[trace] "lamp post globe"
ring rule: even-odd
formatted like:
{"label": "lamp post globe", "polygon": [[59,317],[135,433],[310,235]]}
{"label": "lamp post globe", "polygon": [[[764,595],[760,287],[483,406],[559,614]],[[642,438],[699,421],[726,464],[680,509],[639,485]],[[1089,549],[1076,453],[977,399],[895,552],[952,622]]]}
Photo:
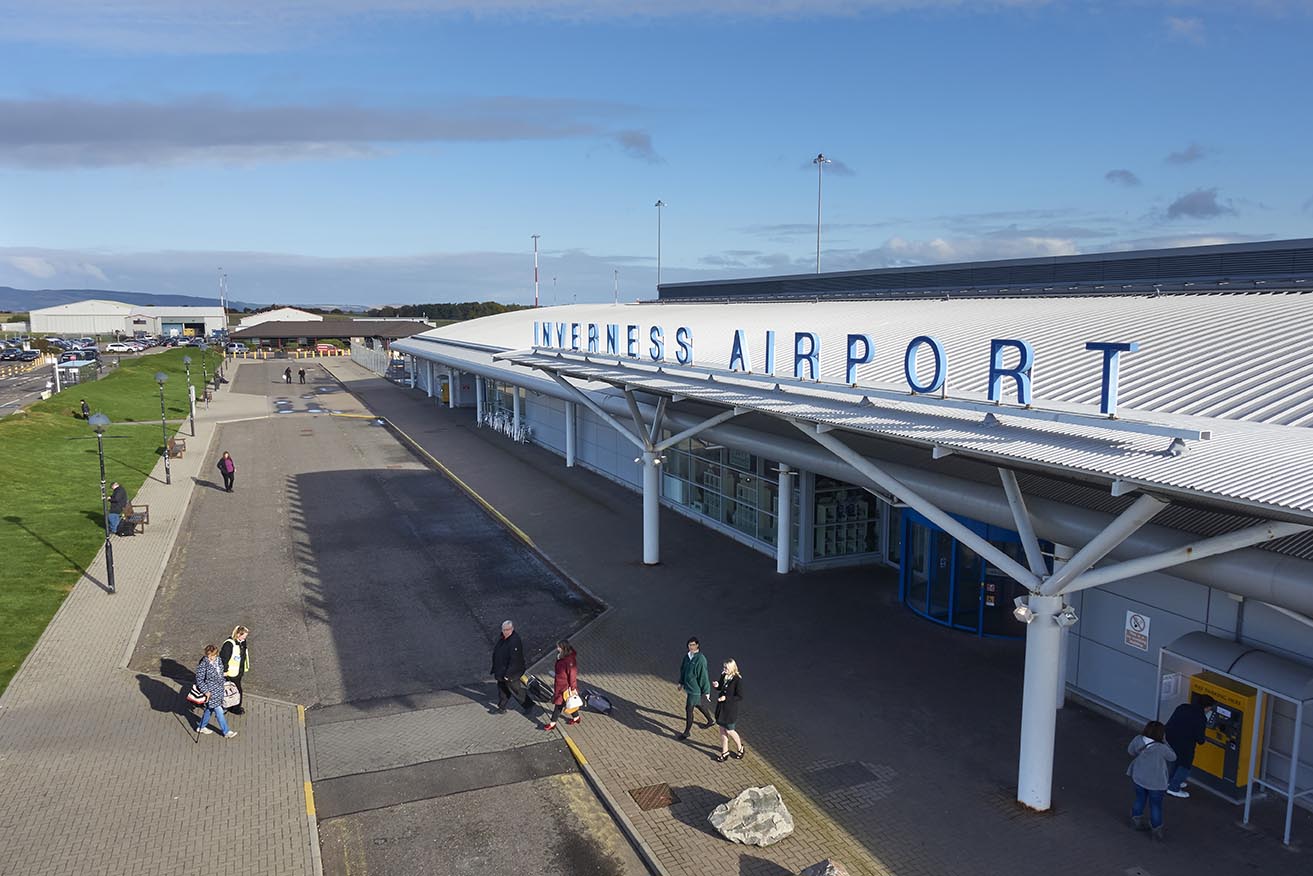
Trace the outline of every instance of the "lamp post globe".
{"label": "lamp post globe", "polygon": [[167,425],[164,390],[164,386],[169,375],[161,371],[155,374],[155,379],[159,387],[159,393],[161,413],[162,439],[163,437],[162,452],[166,476],[166,484],[171,484],[170,458],[169,454]]}
{"label": "lamp post globe", "polygon": [[107,588],[109,593],[116,593],[112,543],[111,538],[112,534],[109,519],[103,440],[103,436],[111,421],[105,414],[98,412],[88,417],[88,423],[96,434],[100,474],[100,490],[102,501],[102,516],[105,532],[105,549],[107,576]]}

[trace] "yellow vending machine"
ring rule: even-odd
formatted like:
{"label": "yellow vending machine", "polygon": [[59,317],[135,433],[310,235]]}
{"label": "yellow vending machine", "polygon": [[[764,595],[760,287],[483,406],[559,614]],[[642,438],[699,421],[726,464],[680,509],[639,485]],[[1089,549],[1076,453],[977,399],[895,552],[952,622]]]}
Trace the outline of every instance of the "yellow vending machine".
{"label": "yellow vending machine", "polygon": [[[1241,795],[1248,784],[1251,761],[1258,768],[1264,733],[1264,719],[1261,694],[1254,688],[1224,676],[1205,670],[1190,678],[1191,701],[1197,701],[1200,695],[1207,694],[1217,702],[1206,731],[1206,742],[1196,749],[1194,767],[1217,778],[1225,791]],[[1257,735],[1253,732],[1257,721]]]}

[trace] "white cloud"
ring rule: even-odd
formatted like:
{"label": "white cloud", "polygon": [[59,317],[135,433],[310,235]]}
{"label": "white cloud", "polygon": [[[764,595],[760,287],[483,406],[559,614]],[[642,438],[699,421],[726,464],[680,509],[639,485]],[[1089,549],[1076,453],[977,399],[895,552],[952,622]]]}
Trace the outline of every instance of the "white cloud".
{"label": "white cloud", "polygon": [[9,264],[20,271],[32,277],[45,279],[54,276],[57,272],[56,267],[49,261],[45,259],[27,256],[13,256],[8,259]]}
{"label": "white cloud", "polygon": [[1191,17],[1180,17],[1168,16],[1164,23],[1169,37],[1174,40],[1186,42],[1200,46],[1206,45],[1207,39],[1205,24],[1202,19]]}
{"label": "white cloud", "polygon": [[[634,107],[609,102],[567,99],[531,99],[508,96],[457,100],[400,108],[380,108],[343,103],[315,105],[242,105],[221,97],[203,94],[159,103],[136,101],[97,102],[73,98],[0,99],[0,164],[40,169],[129,165],[164,165],[188,162],[262,162],[314,159],[364,158],[379,154],[381,144],[449,142],[498,142],[607,136],[613,122],[634,112]],[[659,161],[648,132],[630,129],[611,134],[629,155],[647,161]]]}

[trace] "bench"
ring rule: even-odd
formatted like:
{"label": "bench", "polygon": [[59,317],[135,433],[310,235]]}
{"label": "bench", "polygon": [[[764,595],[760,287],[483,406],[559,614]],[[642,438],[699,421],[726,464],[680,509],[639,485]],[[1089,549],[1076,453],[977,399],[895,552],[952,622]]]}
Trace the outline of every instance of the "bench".
{"label": "bench", "polygon": [[186,449],[186,439],[175,437],[167,440],[167,449],[169,457],[176,459],[184,457]]}
{"label": "bench", "polygon": [[134,505],[130,504],[125,507],[122,515],[121,522],[127,522],[132,526],[134,532],[144,532],[145,526],[149,524],[149,505]]}

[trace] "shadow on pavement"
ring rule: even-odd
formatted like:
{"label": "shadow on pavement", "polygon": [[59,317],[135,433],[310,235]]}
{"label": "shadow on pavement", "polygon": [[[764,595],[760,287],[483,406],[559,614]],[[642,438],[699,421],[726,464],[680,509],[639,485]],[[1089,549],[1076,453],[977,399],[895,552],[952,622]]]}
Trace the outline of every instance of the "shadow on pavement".
{"label": "shadow on pavement", "polygon": [[224,492],[223,487],[211,481],[193,476],[192,479],[195,485],[196,486]]}
{"label": "shadow on pavement", "polygon": [[739,876],[793,876],[793,872],[771,861],[752,855],[744,854],[740,858]]}
{"label": "shadow on pavement", "polygon": [[730,801],[728,796],[701,786],[679,786],[671,789],[680,802],[670,805],[670,812],[675,819],[684,824],[723,842],[727,842],[708,821],[708,816],[716,807]]}

